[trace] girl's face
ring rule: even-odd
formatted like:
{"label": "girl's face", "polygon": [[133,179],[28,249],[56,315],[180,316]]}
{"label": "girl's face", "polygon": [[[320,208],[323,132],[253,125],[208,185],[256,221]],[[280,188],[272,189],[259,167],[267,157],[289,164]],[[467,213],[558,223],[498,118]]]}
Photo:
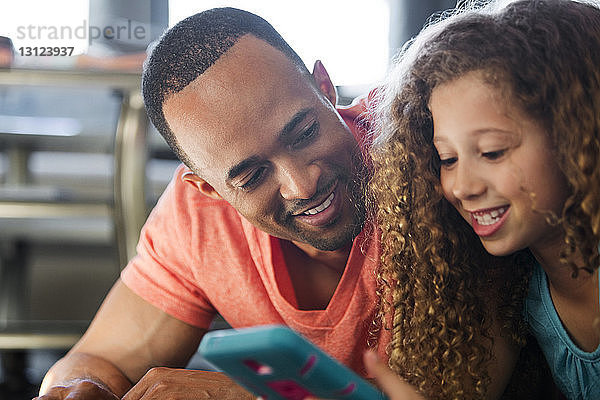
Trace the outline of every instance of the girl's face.
{"label": "girl's face", "polygon": [[509,104],[499,91],[483,81],[478,73],[474,72],[463,77],[439,86],[432,93],[429,106],[433,116],[434,128],[434,143],[441,160],[440,180],[444,195],[470,224],[478,235],[488,252],[495,255],[507,255],[524,248],[542,251],[559,243],[562,237],[561,228],[548,222],[549,215],[560,216],[568,192],[566,180],[559,168],[551,150],[548,135],[537,123]]}

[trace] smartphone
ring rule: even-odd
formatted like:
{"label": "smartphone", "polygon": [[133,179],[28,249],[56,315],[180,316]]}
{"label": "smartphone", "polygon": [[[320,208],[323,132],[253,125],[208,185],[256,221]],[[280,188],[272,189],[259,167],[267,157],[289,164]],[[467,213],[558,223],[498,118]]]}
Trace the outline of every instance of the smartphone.
{"label": "smartphone", "polygon": [[305,338],[288,327],[281,325],[268,325],[248,328],[211,331],[204,336],[199,348],[200,354],[210,363],[252,393],[266,400],[302,400],[307,397],[311,396],[327,399],[363,400],[382,400],[387,398],[379,390],[345,366],[335,360]]}

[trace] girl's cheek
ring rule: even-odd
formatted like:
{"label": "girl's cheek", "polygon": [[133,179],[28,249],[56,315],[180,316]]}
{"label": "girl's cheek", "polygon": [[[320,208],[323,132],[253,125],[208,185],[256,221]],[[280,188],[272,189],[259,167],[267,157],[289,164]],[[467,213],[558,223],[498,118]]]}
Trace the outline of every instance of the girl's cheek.
{"label": "girl's cheek", "polygon": [[451,188],[451,180],[447,173],[442,170],[440,173],[440,183],[443,195],[449,202],[455,206],[455,200],[456,200],[453,195]]}

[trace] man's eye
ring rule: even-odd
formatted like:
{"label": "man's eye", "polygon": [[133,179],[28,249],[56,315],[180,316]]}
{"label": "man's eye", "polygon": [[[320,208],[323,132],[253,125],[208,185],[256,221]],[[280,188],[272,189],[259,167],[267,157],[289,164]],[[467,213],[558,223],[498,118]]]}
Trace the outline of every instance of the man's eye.
{"label": "man's eye", "polygon": [[243,190],[249,190],[253,188],[259,184],[263,177],[266,171],[266,167],[261,167],[253,172],[245,183],[240,185],[239,187]]}
{"label": "man's eye", "polygon": [[506,149],[502,149],[500,150],[487,152],[483,152],[482,155],[484,157],[490,160],[496,160],[500,158],[506,153]]}
{"label": "man's eye", "polygon": [[315,121],[315,122],[311,124],[308,128],[300,133],[296,139],[292,142],[291,147],[294,148],[299,148],[310,141],[318,134],[319,128],[319,123]]}

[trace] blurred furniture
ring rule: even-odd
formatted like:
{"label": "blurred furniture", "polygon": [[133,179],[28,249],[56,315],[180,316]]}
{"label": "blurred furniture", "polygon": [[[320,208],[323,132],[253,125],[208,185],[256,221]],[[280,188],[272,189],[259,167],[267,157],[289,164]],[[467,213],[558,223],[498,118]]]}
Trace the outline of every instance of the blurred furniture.
{"label": "blurred furniture", "polygon": [[[12,117],[0,122],[0,148],[4,151],[7,162],[4,185],[0,185],[0,229],[11,221],[20,221],[18,227],[32,221],[39,226],[37,230],[43,229],[42,222],[46,220],[55,221],[91,218],[113,221],[114,236],[118,247],[119,264],[122,268],[134,254],[139,232],[147,216],[147,202],[145,189],[147,150],[146,135],[148,124],[141,96],[139,74],[85,71],[41,70],[10,69],[0,71],[0,88],[18,88],[45,87],[85,89],[108,88],[120,99],[120,106],[112,150],[114,155],[113,178],[113,197],[108,199],[80,198],[69,198],[50,186],[28,185],[30,155],[36,150],[60,150],[64,146],[75,146],[75,150],[87,152],[92,145],[84,140],[74,140],[58,131],[41,134],[34,132],[13,132],[9,130]],[[53,321],[28,321],[23,316],[22,304],[25,304],[27,272],[23,265],[27,256],[26,243],[17,242],[3,253],[4,257],[0,261],[0,350],[21,350],[42,348],[68,349],[78,340],[88,321],[77,322]],[[40,125],[50,130],[60,127],[67,132],[71,127],[68,120],[40,118]],[[19,120],[17,115],[15,124],[27,130],[27,120]]]}

